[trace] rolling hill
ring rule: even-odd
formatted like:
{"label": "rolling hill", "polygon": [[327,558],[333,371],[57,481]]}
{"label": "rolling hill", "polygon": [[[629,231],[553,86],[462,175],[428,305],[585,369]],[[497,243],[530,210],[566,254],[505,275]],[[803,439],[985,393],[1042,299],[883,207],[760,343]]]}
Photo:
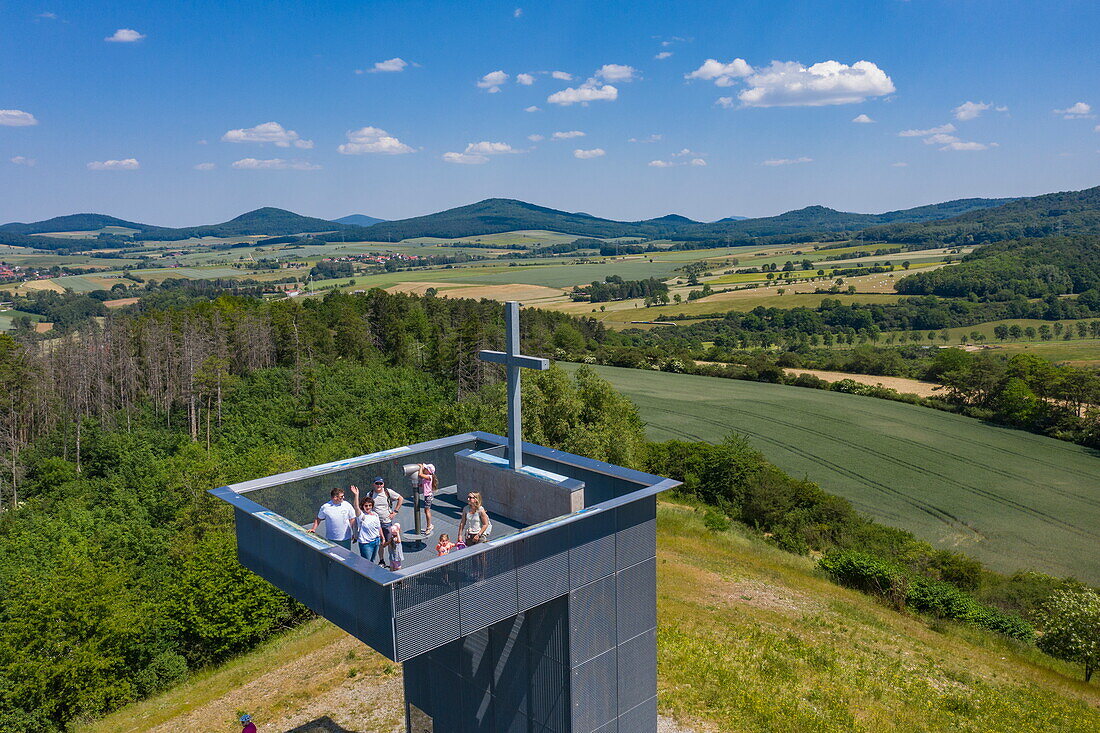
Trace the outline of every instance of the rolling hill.
{"label": "rolling hill", "polygon": [[336,223],[357,226],[370,226],[370,225],[383,222],[388,220],[361,214],[353,214],[346,216],[331,220]]}
{"label": "rolling hill", "polygon": [[387,221],[355,213],[335,221],[303,216],[283,209],[265,206],[225,222],[184,228],[159,227],[97,214],[76,214],[30,223],[12,223],[0,226],[0,242],[49,249],[73,249],[72,240],[25,239],[26,235],[68,231],[94,231],[108,225],[136,229],[135,240],[178,240],[204,236],[223,237],[254,235],[280,236],[310,232],[330,232],[319,238],[332,240],[395,241],[419,237],[457,238],[525,230],[542,230],[593,238],[635,237],[748,245],[757,241],[808,241],[817,236],[866,230],[869,237],[913,239],[952,236],[951,232],[1002,229],[1006,231],[1045,231],[1052,226],[1083,225],[1100,231],[1100,188],[1086,191],[1041,196],[1030,199],[963,199],[878,214],[844,212],[822,206],[810,206],[774,216],[754,218],[730,217],[709,224],[675,214],[637,221],[619,221],[577,212],[567,212],[512,199],[495,198],[423,216]]}
{"label": "rolling hill", "polygon": [[1100,558],[1093,551],[1100,539],[1100,461],[1090,449],[1043,436],[986,424],[968,417],[886,400],[790,386],[601,366],[594,369],[638,406],[652,439],[721,440],[727,433],[741,433],[774,464],[794,476],[808,476],[828,492],[847,498],[861,512],[881,522],[906,529],[939,547],[964,551],[1002,573],[1028,568],[1100,583]]}
{"label": "rolling hill", "polygon": [[121,227],[142,231],[158,229],[148,225],[129,221],[106,215],[89,213],[84,213],[56,217],[38,222],[28,223],[13,222],[0,226],[0,232],[28,235],[35,234],[80,231],[95,231],[108,226]]}
{"label": "rolling hill", "polygon": [[983,243],[1028,237],[1041,237],[1059,234],[1069,235],[1074,234],[1100,235],[1100,186],[1083,190],[1053,193],[1015,200],[998,207],[965,212],[942,220],[871,227],[864,232],[867,238],[893,242],[958,244]]}
{"label": "rolling hill", "polygon": [[149,240],[160,239],[183,239],[197,237],[225,237],[255,235],[285,235],[309,232],[329,232],[336,230],[355,228],[327,220],[303,216],[290,211],[273,207],[263,207],[218,224],[174,229],[157,229],[143,233],[136,238]]}
{"label": "rolling hill", "polygon": [[[658,690],[663,733],[698,733],[724,731],[1017,731],[1024,720],[1028,731],[1091,731],[1100,723],[1100,691],[1074,678],[1076,669],[993,634],[896,613],[866,595],[834,585],[814,571],[810,559],[781,552],[739,530],[716,532],[706,529],[699,512],[663,501],[658,508]],[[99,721],[75,725],[77,733],[120,733],[230,730],[238,710],[251,712],[263,731],[398,733],[404,730],[401,669],[329,623],[318,618],[218,668],[210,669],[155,697],[129,706]]]}
{"label": "rolling hill", "polygon": [[892,222],[918,222],[954,216],[963,211],[1000,206],[1011,199],[967,199],[878,214],[864,214],[841,212],[821,206],[812,206],[771,217],[733,220],[729,218],[715,223],[698,222],[675,214],[638,221],[619,221],[543,207],[517,200],[496,198],[424,216],[386,222],[368,226],[363,234],[370,239],[392,241],[425,236],[451,238],[536,229],[553,231],[580,236],[604,238],[637,236],[651,238],[728,239],[734,243],[749,243],[752,238],[852,231],[878,224]]}

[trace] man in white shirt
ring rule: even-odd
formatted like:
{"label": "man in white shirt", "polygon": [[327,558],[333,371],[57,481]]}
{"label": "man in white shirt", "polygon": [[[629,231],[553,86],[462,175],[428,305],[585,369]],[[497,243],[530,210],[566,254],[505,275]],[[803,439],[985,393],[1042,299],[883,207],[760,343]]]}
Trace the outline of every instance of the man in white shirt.
{"label": "man in white shirt", "polygon": [[330,492],[331,500],[322,505],[309,532],[314,534],[321,522],[325,522],[324,533],[324,538],[349,550],[356,528],[355,510],[350,503],[344,501],[344,489],[336,488]]}

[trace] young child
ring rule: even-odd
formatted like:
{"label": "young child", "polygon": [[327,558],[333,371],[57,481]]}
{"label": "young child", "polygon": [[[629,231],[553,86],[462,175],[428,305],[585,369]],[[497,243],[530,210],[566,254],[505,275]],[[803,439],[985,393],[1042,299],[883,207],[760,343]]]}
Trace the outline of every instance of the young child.
{"label": "young child", "polygon": [[390,538],[387,544],[390,563],[390,569],[394,571],[400,570],[404,559],[402,541],[401,528],[399,523],[394,522],[392,525]]}
{"label": "young child", "polygon": [[437,556],[443,556],[449,553],[453,549],[455,548],[455,544],[450,539],[448,534],[445,533],[441,535],[436,547],[437,552]]}
{"label": "young child", "polygon": [[438,486],[438,481],[434,464],[428,464],[420,463],[418,473],[418,490],[421,496],[426,525],[425,534],[429,535],[433,533],[434,528],[431,509],[435,492]]}

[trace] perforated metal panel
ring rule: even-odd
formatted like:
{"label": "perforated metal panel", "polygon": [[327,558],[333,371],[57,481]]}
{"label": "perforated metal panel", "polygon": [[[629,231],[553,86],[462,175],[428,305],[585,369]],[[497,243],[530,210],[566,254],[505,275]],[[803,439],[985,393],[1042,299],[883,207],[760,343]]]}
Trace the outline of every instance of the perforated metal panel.
{"label": "perforated metal panel", "polygon": [[536,723],[556,733],[565,733],[569,732],[570,712],[568,686],[569,682],[568,669],[565,665],[546,656],[532,652],[530,657],[531,675],[531,685],[529,701],[529,716]]}
{"label": "perforated metal panel", "polygon": [[571,588],[576,588],[613,573],[616,565],[615,554],[614,517],[609,511],[569,525],[571,547],[569,551],[570,579]]}
{"label": "perforated metal panel", "polygon": [[529,610],[526,614],[527,620],[527,642],[533,652],[544,655],[564,664],[568,662],[568,627],[567,622],[568,600],[565,596]]}
{"label": "perforated metal panel", "polygon": [[652,629],[622,643],[617,647],[619,664],[617,692],[619,711],[627,711],[657,693],[656,629]]}
{"label": "perforated metal panel", "polygon": [[458,593],[455,591],[418,604],[412,610],[397,614],[394,623],[396,639],[396,655],[399,661],[403,661],[458,638],[460,634]]}
{"label": "perforated metal panel", "polygon": [[469,633],[514,615],[518,612],[516,575],[513,570],[459,589],[459,600],[461,627],[462,634]]}
{"label": "perforated metal panel", "polygon": [[[592,733],[619,733],[618,723],[618,719],[615,719],[593,731]],[[635,733],[632,731],[624,731],[624,733]]]}
{"label": "perforated metal panel", "polygon": [[570,664],[575,666],[607,651],[615,646],[617,637],[616,622],[616,577],[612,575],[589,584],[571,592],[569,596],[569,621],[570,633],[569,646]]}
{"label": "perforated metal panel", "polygon": [[569,587],[569,574],[568,533],[564,530],[537,534],[516,543],[515,558],[517,570],[518,601],[520,610],[526,610],[568,593]]}
{"label": "perforated metal panel", "polygon": [[618,713],[615,696],[609,689],[609,681],[615,679],[617,674],[617,650],[613,648],[572,669],[570,690],[572,706],[573,731],[591,731],[615,719]]}
{"label": "perforated metal panel", "polygon": [[654,696],[619,716],[619,730],[634,733],[657,733],[657,698]]}
{"label": "perforated metal panel", "polygon": [[400,581],[393,585],[394,611],[399,613],[416,610],[417,606],[457,590],[457,582],[458,574],[448,566],[412,576]]}
{"label": "perforated metal panel", "polygon": [[617,595],[616,599],[618,628],[617,635],[620,642],[656,626],[657,619],[656,602],[656,559],[652,558],[620,571],[616,575]]}

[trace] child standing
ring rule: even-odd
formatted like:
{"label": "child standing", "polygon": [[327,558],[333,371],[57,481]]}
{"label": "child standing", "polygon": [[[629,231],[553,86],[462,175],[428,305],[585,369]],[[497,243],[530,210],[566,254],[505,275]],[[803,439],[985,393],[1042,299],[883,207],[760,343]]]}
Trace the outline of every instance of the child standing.
{"label": "child standing", "polygon": [[450,539],[448,534],[445,533],[441,535],[436,547],[437,552],[437,556],[443,556],[449,553],[453,549],[455,548],[455,544]]}
{"label": "child standing", "polygon": [[393,522],[390,537],[387,543],[389,560],[390,560],[390,569],[394,571],[400,570],[404,559],[402,542],[401,527],[399,523]]}
{"label": "child standing", "polygon": [[418,489],[422,499],[426,526],[425,533],[429,536],[434,530],[431,508],[438,483],[434,464],[428,464],[420,463],[418,474]]}

